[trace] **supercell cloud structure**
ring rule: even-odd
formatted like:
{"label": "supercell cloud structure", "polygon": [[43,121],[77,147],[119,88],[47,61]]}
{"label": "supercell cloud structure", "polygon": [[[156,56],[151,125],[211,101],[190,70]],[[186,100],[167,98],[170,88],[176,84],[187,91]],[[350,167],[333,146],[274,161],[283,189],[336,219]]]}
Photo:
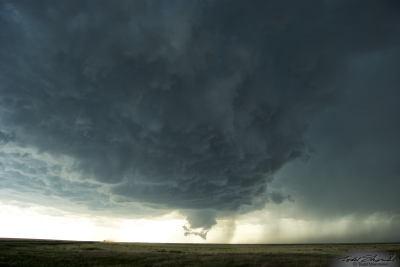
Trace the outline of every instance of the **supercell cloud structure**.
{"label": "supercell cloud structure", "polygon": [[297,198],[284,192],[268,190],[274,174],[286,164],[297,159],[307,162],[313,155],[313,141],[306,137],[311,119],[328,108],[343,102],[348,59],[398,47],[400,35],[399,4],[395,1],[319,1],[274,1],[174,0],[100,1],[0,0],[0,103],[1,187],[17,194],[56,196],[96,209],[115,209],[131,203],[137,205],[142,212],[180,210],[187,218],[189,225],[183,227],[189,234],[194,233],[204,238],[220,214],[245,213],[262,209],[268,203],[294,202]]}

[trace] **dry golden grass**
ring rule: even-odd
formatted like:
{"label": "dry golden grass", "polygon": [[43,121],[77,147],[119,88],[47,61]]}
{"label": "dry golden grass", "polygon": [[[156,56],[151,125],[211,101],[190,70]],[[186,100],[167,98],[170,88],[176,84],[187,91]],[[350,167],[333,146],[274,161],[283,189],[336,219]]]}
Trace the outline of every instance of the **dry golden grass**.
{"label": "dry golden grass", "polygon": [[335,256],[348,251],[361,250],[386,250],[393,251],[400,256],[400,243],[358,244],[297,244],[279,245],[249,244],[245,245],[215,244],[175,244],[153,243],[125,243],[103,242],[85,242],[15,239],[0,239],[0,267],[9,266],[141,266],[262,266],[266,267],[275,266],[328,266],[331,259]]}

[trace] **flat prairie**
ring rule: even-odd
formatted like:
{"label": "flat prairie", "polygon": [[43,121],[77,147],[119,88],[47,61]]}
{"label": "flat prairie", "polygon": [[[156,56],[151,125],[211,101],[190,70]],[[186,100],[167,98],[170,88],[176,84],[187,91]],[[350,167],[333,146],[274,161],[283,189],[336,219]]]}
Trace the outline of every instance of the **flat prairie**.
{"label": "flat prairie", "polygon": [[0,267],[11,266],[120,266],[210,266],[258,266],[262,267],[283,266],[287,267],[308,266],[328,266],[332,258],[343,253],[351,251],[378,250],[394,251],[397,256],[396,260],[399,260],[400,250],[400,243],[355,243],[297,244],[183,244],[161,243],[145,243],[95,242],[68,241],[54,240],[14,239],[0,238]]}

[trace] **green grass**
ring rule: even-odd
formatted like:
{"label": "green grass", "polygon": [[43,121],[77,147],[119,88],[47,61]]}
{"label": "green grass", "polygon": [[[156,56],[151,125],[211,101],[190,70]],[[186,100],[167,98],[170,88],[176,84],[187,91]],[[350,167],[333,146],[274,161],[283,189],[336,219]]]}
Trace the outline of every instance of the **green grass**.
{"label": "green grass", "polygon": [[265,267],[274,266],[296,267],[301,266],[328,266],[332,258],[347,251],[362,250],[386,250],[393,251],[400,256],[400,243],[358,244],[305,244],[271,245],[264,244],[246,245],[214,244],[174,244],[152,243],[126,243],[59,241],[19,239],[0,239],[0,267],[11,266],[115,266],[147,266],[151,267],[166,266],[261,266]]}

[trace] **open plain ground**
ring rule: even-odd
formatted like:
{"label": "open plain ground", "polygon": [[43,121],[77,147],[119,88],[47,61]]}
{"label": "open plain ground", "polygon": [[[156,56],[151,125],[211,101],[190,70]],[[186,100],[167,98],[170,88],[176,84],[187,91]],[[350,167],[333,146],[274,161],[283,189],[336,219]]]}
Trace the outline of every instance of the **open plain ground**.
{"label": "open plain ground", "polygon": [[400,243],[362,243],[340,244],[180,244],[158,243],[129,243],[107,242],[91,242],[23,239],[8,239],[2,238],[0,242],[0,267],[11,266],[120,266],[225,266],[261,266],[265,267],[274,266],[328,266],[332,258],[343,253],[351,251],[378,250],[388,250],[400,255]]}

